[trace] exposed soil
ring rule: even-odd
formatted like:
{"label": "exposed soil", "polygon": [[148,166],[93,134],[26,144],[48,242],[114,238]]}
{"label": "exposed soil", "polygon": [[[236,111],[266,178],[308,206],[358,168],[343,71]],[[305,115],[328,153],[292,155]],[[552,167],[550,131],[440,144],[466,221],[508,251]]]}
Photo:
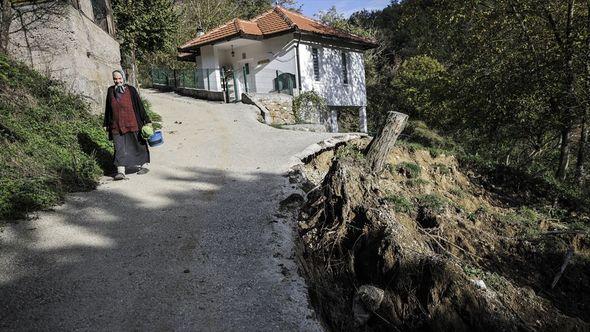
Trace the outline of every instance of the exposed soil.
{"label": "exposed soil", "polygon": [[307,201],[300,212],[299,221],[301,267],[308,280],[312,301],[331,330],[367,330],[454,331],[471,330],[544,331],[549,330],[572,331],[590,331],[590,251],[587,216],[557,206],[508,204],[501,191],[481,184],[480,175],[471,170],[462,169],[453,156],[441,155],[434,157],[427,151],[401,146],[392,151],[387,170],[375,176],[366,168],[361,151],[368,141],[362,140],[334,151],[319,155],[302,169],[305,178],[316,186],[308,184]]}

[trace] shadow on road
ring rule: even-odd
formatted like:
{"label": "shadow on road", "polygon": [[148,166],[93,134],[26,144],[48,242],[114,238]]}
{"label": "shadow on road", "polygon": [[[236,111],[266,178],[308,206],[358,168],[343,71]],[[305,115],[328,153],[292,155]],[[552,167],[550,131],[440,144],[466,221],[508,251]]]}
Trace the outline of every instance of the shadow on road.
{"label": "shadow on road", "polygon": [[0,329],[19,330],[60,330],[83,329],[98,330],[243,329],[266,330],[272,326],[261,324],[268,321],[286,330],[298,329],[295,318],[280,310],[289,299],[283,289],[292,281],[281,273],[272,256],[291,255],[280,251],[282,235],[273,230],[273,213],[277,202],[268,198],[281,199],[279,189],[286,179],[279,174],[259,173],[238,176],[215,170],[192,168],[173,172],[151,172],[143,177],[160,177],[166,180],[166,187],[160,190],[142,187],[138,176],[117,186],[138,186],[138,191],[128,195],[114,188],[69,197],[66,206],[42,214],[40,219],[6,226],[0,233]]}

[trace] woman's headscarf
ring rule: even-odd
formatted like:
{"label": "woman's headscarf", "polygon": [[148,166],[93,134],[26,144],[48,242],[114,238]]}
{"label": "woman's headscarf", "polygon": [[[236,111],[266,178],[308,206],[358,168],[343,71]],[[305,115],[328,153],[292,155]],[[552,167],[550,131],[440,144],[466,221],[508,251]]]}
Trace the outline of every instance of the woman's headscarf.
{"label": "woman's headscarf", "polygon": [[121,76],[123,80],[123,81],[120,85],[116,85],[115,88],[115,92],[116,92],[115,96],[118,100],[118,95],[124,93],[125,89],[125,84],[126,80],[124,72],[120,70],[114,70],[112,73],[113,76],[115,73],[119,73]]}

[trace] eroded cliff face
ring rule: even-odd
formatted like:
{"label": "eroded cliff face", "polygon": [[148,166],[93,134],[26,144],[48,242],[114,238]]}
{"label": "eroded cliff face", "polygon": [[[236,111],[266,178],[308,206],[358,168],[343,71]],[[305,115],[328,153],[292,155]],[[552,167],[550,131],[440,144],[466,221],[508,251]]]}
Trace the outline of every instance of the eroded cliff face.
{"label": "eroded cliff face", "polygon": [[[452,156],[432,156],[426,151],[397,147],[390,156],[387,171],[373,175],[363,161],[362,148],[367,144],[359,141],[357,146],[341,147],[336,153],[328,152],[317,157],[301,170],[308,180],[316,184],[306,184],[307,196],[299,215],[299,251],[301,267],[308,281],[312,302],[330,329],[345,331],[487,331],[492,330],[515,331],[585,331],[589,330],[588,301],[590,275],[588,234],[539,214],[535,215],[521,206],[510,206],[472,179],[478,175],[466,173]],[[567,272],[561,275],[555,287],[550,287],[570,251]]]}
{"label": "eroded cliff face", "polygon": [[[106,98],[106,89],[112,84],[111,71],[121,68],[121,58],[119,44],[114,38],[102,29],[85,13],[69,5],[65,5],[60,10],[52,9],[52,14],[46,15],[41,19],[35,19],[35,13],[24,14],[22,18],[12,22],[11,31],[19,31],[10,35],[9,53],[15,58],[56,80],[62,81],[65,89],[83,96],[96,114],[102,112]],[[84,3],[89,1],[80,1]]]}

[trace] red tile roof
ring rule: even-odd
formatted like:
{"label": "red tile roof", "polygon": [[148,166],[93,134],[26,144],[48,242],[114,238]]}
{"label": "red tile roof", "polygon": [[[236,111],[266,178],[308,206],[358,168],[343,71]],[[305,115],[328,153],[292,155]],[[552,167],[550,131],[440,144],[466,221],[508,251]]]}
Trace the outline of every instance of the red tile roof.
{"label": "red tile roof", "polygon": [[247,35],[253,37],[265,38],[275,34],[284,33],[292,31],[298,31],[343,39],[361,44],[367,47],[373,47],[377,45],[374,40],[355,35],[326,25],[311,19],[300,14],[286,9],[280,6],[275,6],[274,8],[249,21],[239,19],[235,19],[192,40],[179,47],[179,51],[186,51],[219,41]]}

